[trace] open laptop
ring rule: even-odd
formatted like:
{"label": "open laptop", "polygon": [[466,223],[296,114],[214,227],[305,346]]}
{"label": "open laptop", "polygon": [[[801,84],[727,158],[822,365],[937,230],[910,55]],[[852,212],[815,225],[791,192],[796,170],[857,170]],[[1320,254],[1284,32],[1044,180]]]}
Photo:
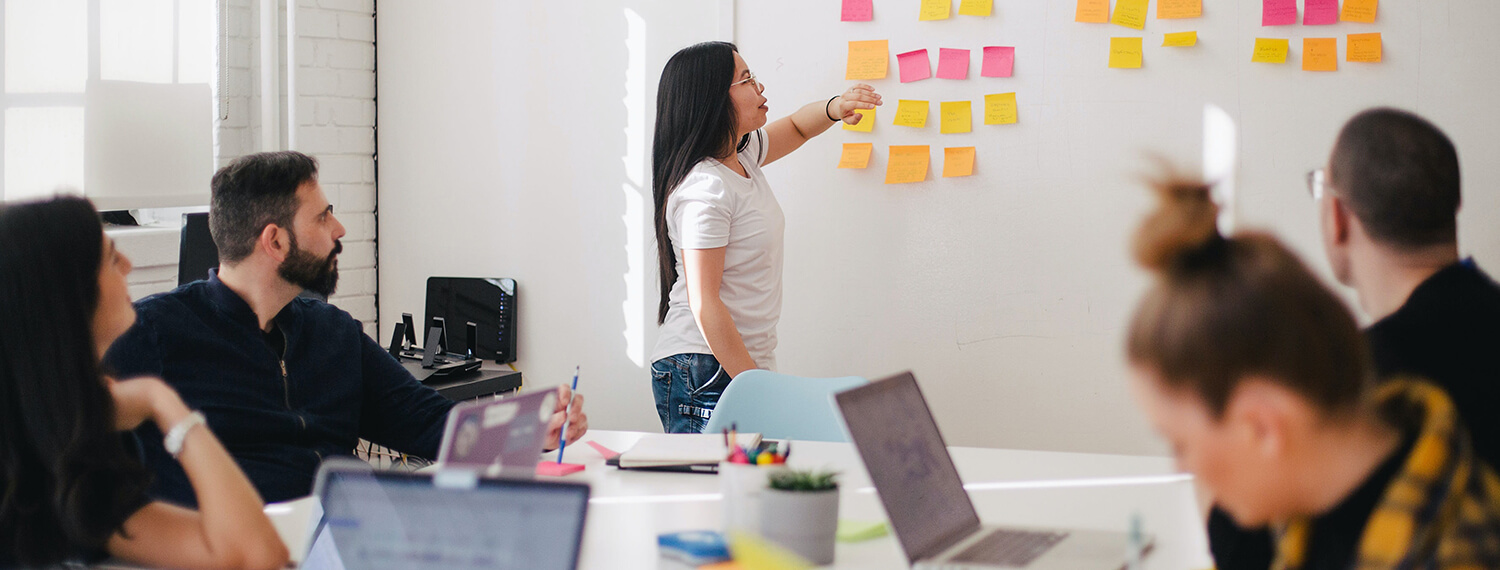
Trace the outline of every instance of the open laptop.
{"label": "open laptop", "polygon": [[448,569],[480,569],[573,570],[577,567],[590,492],[588,485],[580,483],[483,478],[471,470],[418,473],[375,470],[360,460],[336,458],[325,463],[318,473],[314,494],[319,500],[321,515],[314,510],[311,538],[300,568],[306,570],[443,568]]}
{"label": "open laptop", "polygon": [[1112,532],[983,526],[965,490],[937,426],[912,373],[906,372],[833,395],[847,428],[873,482],[908,561],[918,569],[1023,568],[1030,570],[1114,570],[1126,566],[1130,545],[1126,534]]}
{"label": "open laptop", "polygon": [[533,478],[545,442],[546,426],[556,407],[557,390],[547,389],[501,399],[487,399],[459,404],[449,414],[437,460],[444,469],[469,468],[488,476]]}

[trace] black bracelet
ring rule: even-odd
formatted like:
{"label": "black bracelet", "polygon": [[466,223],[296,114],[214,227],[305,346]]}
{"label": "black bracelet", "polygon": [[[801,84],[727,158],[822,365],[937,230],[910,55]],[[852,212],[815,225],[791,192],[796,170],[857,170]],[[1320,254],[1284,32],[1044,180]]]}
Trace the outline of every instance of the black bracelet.
{"label": "black bracelet", "polygon": [[829,111],[829,107],[832,101],[840,97],[836,95],[828,100],[825,104],[825,115],[833,121],[837,123],[840,119],[832,117]]}

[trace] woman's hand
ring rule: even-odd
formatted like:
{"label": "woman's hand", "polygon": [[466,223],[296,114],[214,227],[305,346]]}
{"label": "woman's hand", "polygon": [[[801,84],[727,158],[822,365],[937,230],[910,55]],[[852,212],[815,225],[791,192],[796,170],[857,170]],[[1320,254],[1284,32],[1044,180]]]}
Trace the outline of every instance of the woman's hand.
{"label": "woman's hand", "polygon": [[873,109],[877,106],[882,104],[881,96],[874,91],[872,86],[865,84],[855,84],[830,104],[831,117],[835,117],[850,125],[857,124],[864,116],[854,111],[860,109]]}
{"label": "woman's hand", "polygon": [[146,421],[151,421],[164,431],[170,428],[190,413],[176,392],[159,378],[149,377],[136,378],[120,381],[107,377],[105,381],[115,403],[115,420],[116,428],[121,431],[133,430]]}
{"label": "woman's hand", "polygon": [[567,443],[574,443],[588,431],[588,418],[583,409],[583,402],[584,398],[582,394],[573,393],[567,385],[561,385],[558,389],[558,396],[553,414],[548,424],[548,433],[545,440],[544,451],[550,451],[556,449],[563,426],[567,425]]}

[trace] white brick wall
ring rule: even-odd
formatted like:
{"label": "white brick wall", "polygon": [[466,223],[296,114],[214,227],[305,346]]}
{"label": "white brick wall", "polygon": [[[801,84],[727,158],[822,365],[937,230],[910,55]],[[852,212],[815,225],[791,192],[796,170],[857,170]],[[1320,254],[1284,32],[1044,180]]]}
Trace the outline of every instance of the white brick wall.
{"label": "white brick wall", "polygon": [[[296,66],[298,89],[297,149],[320,159],[320,181],[338,216],[348,229],[340,262],[341,279],[337,293],[330,301],[365,323],[366,332],[378,338],[376,327],[377,282],[376,278],[375,87],[374,0],[286,0],[297,2],[298,41]],[[227,86],[221,103],[228,116],[216,124],[216,156],[220,167],[239,156],[260,150],[259,2],[255,0],[230,0]],[[138,265],[129,282],[135,298],[171,289],[176,284],[177,238],[175,230],[140,229],[111,233]]]}

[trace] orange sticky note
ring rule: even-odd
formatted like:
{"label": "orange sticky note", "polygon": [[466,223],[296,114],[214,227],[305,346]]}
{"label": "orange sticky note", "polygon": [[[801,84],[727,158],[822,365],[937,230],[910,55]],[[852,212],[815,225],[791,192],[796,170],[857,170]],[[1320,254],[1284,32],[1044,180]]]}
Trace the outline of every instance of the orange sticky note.
{"label": "orange sticky note", "polygon": [[1148,11],[1148,0],[1117,0],[1110,23],[1138,30],[1143,30]]}
{"label": "orange sticky note", "polygon": [[1018,122],[1018,112],[1016,94],[1012,93],[991,94],[985,95],[985,125],[1014,124]]}
{"label": "orange sticky note", "polygon": [[863,169],[867,167],[873,150],[873,143],[844,143],[841,158],[837,168],[842,169]]}
{"label": "orange sticky note", "polygon": [[1375,22],[1378,5],[1378,0],[1344,0],[1340,20],[1348,22],[1371,23]]}
{"label": "orange sticky note", "polygon": [[1202,16],[1202,0],[1158,0],[1157,19],[1166,19],[1197,18]]}
{"label": "orange sticky note", "polygon": [[1075,15],[1075,22],[1092,23],[1108,23],[1110,14],[1109,0],[1078,0]]}
{"label": "orange sticky note", "polygon": [[993,7],[993,0],[960,0],[959,15],[976,16],[988,16],[992,15]]}
{"label": "orange sticky note", "polygon": [[1164,35],[1163,47],[1190,47],[1196,45],[1197,37],[1196,31],[1191,31],[1187,32],[1169,33]]}
{"label": "orange sticky note", "polygon": [[1143,64],[1143,39],[1139,37],[1111,37],[1109,67],[1114,68],[1141,68]]}
{"label": "orange sticky note", "polygon": [[1347,52],[1346,61],[1353,62],[1381,62],[1383,56],[1382,39],[1380,33],[1364,33],[1360,34],[1347,34]]}
{"label": "orange sticky note", "polygon": [[1307,71],[1337,71],[1337,45],[1336,38],[1304,38],[1302,58],[1302,70]]}
{"label": "orange sticky note", "polygon": [[975,159],[976,147],[949,147],[944,149],[944,160],[943,177],[956,177],[972,175]]}
{"label": "orange sticky note", "polygon": [[899,100],[893,125],[917,128],[924,128],[929,110],[929,102],[918,100]]}
{"label": "orange sticky note", "polygon": [[855,124],[843,123],[843,130],[862,132],[872,132],[876,121],[876,109],[856,109],[855,112],[863,117]]}
{"label": "orange sticky note", "polygon": [[1252,62],[1285,64],[1289,51],[1289,39],[1282,39],[1256,38]]}
{"label": "orange sticky note", "polygon": [[846,71],[846,80],[865,79],[884,79],[887,75],[889,64],[888,40],[872,40],[870,41],[850,41],[848,45],[848,57]]}
{"label": "orange sticky note", "polygon": [[951,5],[952,0],[922,0],[919,19],[921,21],[927,21],[947,19],[951,16]]}
{"label": "orange sticky note", "polygon": [[889,149],[889,156],[885,183],[890,184],[920,182],[926,179],[930,159],[929,155],[930,149],[929,145],[913,145],[905,146],[891,145]]}
{"label": "orange sticky note", "polygon": [[972,131],[972,107],[970,101],[940,102],[940,111],[941,117],[940,132],[944,134],[967,133]]}

